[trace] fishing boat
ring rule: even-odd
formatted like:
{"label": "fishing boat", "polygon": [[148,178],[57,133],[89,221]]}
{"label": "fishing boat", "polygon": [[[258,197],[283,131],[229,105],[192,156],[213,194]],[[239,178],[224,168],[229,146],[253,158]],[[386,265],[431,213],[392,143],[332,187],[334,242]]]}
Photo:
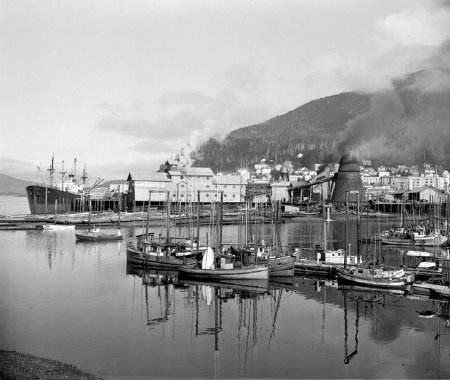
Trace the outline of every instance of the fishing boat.
{"label": "fishing boat", "polygon": [[[438,266],[437,262],[433,261],[434,254],[424,251],[418,251],[408,250],[405,255],[410,258],[410,263],[402,266],[406,271],[411,272],[416,274],[416,280],[428,278],[438,276],[442,276],[442,268]],[[402,256],[403,258],[403,251]]]}
{"label": "fishing boat", "polygon": [[294,261],[293,257],[287,256],[281,256],[277,257],[268,257],[269,271],[270,277],[294,277]]}
{"label": "fishing boat", "polygon": [[412,246],[419,246],[434,247],[441,246],[447,243],[447,236],[442,235],[438,230],[429,233],[425,233],[421,231],[410,231],[406,229],[406,230],[395,233],[390,236],[385,237],[381,238],[381,243],[387,245]]}
{"label": "fishing boat", "polygon": [[162,243],[144,240],[142,243],[142,247],[137,247],[132,243],[127,244],[127,261],[134,264],[170,269],[177,269],[183,266],[191,266],[197,264],[197,260],[193,258],[179,257],[176,254],[179,248],[178,244],[172,243]]}
{"label": "fishing boat", "polygon": [[222,261],[220,268],[216,268],[215,261],[214,252],[211,247],[208,247],[203,256],[201,268],[197,268],[185,266],[179,268],[180,275],[201,279],[222,280],[267,280],[269,277],[269,269],[268,265],[252,265],[235,267],[233,263],[226,263]]}
{"label": "fishing boat", "polygon": [[61,230],[71,230],[75,229],[75,225],[65,224],[57,224],[53,223],[55,224],[46,224],[42,225],[42,229],[45,230],[50,230],[54,231]]}
{"label": "fishing boat", "polygon": [[324,223],[324,237],[323,246],[317,245],[316,260],[309,260],[302,257],[299,249],[297,248],[292,256],[296,257],[294,265],[296,273],[306,273],[320,275],[335,275],[338,268],[339,268],[345,265],[354,266],[361,264],[361,259],[358,255],[354,255],[346,252],[342,249],[328,249],[327,228],[326,220]]}
{"label": "fishing boat", "polygon": [[391,289],[404,289],[408,283],[412,282],[414,277],[411,276],[405,273],[403,269],[391,270],[387,270],[381,267],[371,266],[366,267],[346,268],[339,268],[337,271],[338,280],[345,282],[363,286],[384,288]]}
{"label": "fishing boat", "polygon": [[56,182],[54,174],[56,170],[54,164],[54,157],[52,155],[51,164],[48,170],[49,174],[49,179],[47,183],[43,179],[41,184],[35,184],[26,187],[28,202],[31,214],[52,214],[56,212],[65,213],[73,211],[74,203],[80,197],[84,190],[84,185],[87,178],[85,170],[83,170],[83,174],[81,178],[82,182],[78,182],[76,175],[76,158],[74,164],[74,173],[68,174],[64,169],[64,161],[60,172],[61,176],[60,184]]}
{"label": "fishing boat", "polygon": [[75,233],[76,241],[112,241],[123,240],[123,236],[119,227],[116,232],[111,232],[103,231],[98,227],[94,226],[93,228],[89,230],[82,233]]}
{"label": "fishing boat", "polygon": [[239,251],[232,250],[235,256],[241,257],[245,266],[256,264],[269,266],[269,273],[271,277],[290,277],[294,276],[294,258],[290,256],[285,256],[277,254],[277,249],[266,245],[260,245],[256,247],[247,247]]}
{"label": "fishing boat", "polygon": [[124,240],[121,231],[121,216],[121,196],[119,188],[118,190],[118,198],[119,202],[118,207],[118,224],[117,231],[112,232],[108,231],[104,231],[100,230],[99,226],[95,226],[92,228],[90,228],[91,222],[91,202],[89,199],[89,210],[88,221],[89,229],[86,231],[78,233],[75,233],[76,241],[96,242],[103,241],[111,241]]}

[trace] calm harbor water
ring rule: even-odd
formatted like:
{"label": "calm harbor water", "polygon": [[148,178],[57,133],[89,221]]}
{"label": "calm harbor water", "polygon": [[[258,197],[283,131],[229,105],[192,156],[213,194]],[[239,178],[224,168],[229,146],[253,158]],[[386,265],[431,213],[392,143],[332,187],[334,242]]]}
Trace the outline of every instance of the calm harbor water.
{"label": "calm harbor water", "polygon": [[[414,296],[343,288],[332,280],[320,281],[311,277],[297,277],[289,282],[251,283],[244,287],[233,284],[222,286],[180,280],[175,273],[155,272],[145,273],[126,264],[126,245],[143,227],[124,227],[125,241],[97,244],[75,243],[74,231],[0,231],[0,348],[68,362],[106,379],[165,378],[450,378],[450,340],[448,324],[448,303]],[[282,244],[302,245],[305,256],[312,253],[308,249],[323,240],[323,222],[317,218],[302,218],[282,224],[280,231]],[[338,248],[343,246],[345,228],[344,217],[330,223],[328,234]],[[391,248],[382,251],[385,262],[395,264],[400,262],[399,249]],[[224,226],[223,241],[237,241],[238,230],[236,226]],[[369,223],[369,232],[374,233],[392,222],[374,220]],[[356,247],[355,222],[348,227],[352,247]],[[264,226],[260,233],[269,241],[271,234],[271,226]],[[165,227],[152,227],[154,234],[164,233]],[[171,231],[175,236],[186,232],[182,228]],[[430,318],[423,318],[420,312],[433,312]],[[366,254],[372,255],[375,247],[369,246]],[[201,228],[201,236],[206,236],[207,228]]]}

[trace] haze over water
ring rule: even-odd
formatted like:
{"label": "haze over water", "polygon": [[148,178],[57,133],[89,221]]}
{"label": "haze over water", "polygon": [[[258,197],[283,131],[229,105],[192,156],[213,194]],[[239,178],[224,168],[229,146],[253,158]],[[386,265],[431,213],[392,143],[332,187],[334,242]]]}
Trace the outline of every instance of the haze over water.
{"label": "haze over water", "polygon": [[[175,273],[168,276],[166,283],[154,272],[144,274],[138,269],[126,265],[126,245],[143,227],[124,227],[124,242],[97,244],[75,244],[74,231],[0,231],[0,348],[36,355],[70,363],[106,379],[147,378],[450,378],[450,329],[446,328],[449,303],[398,294],[362,292],[340,288],[332,281],[319,282],[315,278],[297,276],[290,282],[252,283],[253,289],[216,287],[194,282],[180,282]],[[306,249],[323,240],[322,221],[317,218],[304,218],[281,225],[280,232],[281,242],[303,246],[305,255],[312,254]],[[330,223],[329,237],[339,248],[343,243],[344,222],[342,218]],[[387,262],[394,264],[399,262],[399,249],[391,248],[381,252]],[[237,240],[237,226],[224,226],[224,241]],[[271,227],[267,225],[260,230],[266,241],[270,241]],[[350,225],[349,234],[355,247],[355,222]],[[379,221],[370,221],[370,233],[377,232]],[[420,318],[421,311],[435,312],[434,317]],[[166,231],[164,226],[150,229],[157,235]],[[185,231],[181,228],[171,230],[174,236],[181,236]],[[207,230],[202,227],[200,234],[205,237]]]}

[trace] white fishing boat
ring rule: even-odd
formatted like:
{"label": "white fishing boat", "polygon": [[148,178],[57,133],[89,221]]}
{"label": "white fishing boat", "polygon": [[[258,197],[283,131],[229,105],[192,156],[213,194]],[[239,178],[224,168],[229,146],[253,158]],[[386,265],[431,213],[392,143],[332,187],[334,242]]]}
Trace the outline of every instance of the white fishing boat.
{"label": "white fishing boat", "polygon": [[56,231],[61,230],[71,230],[75,229],[75,225],[67,224],[45,224],[41,227],[45,230],[52,230]]}
{"label": "white fishing boat", "polygon": [[214,252],[211,247],[208,247],[203,256],[202,263],[202,268],[195,268],[184,266],[179,269],[180,274],[188,277],[192,277],[202,279],[227,280],[264,280],[269,278],[269,269],[268,265],[251,265],[238,267],[234,267],[234,263],[223,263],[220,268],[216,268],[215,261]]}
{"label": "white fishing boat", "polygon": [[110,241],[123,240],[123,238],[120,227],[116,231],[112,232],[100,230],[100,228],[94,226],[92,229],[81,233],[75,233],[76,241]]}
{"label": "white fishing boat", "polygon": [[414,277],[405,273],[403,269],[391,270],[385,270],[384,268],[372,266],[374,267],[371,267],[339,268],[337,272],[338,280],[345,282],[364,286],[394,289],[404,289],[408,283],[412,282]]}
{"label": "white fishing boat", "polygon": [[396,234],[392,236],[382,238],[380,243],[387,245],[415,246],[437,247],[446,244],[448,239],[447,236],[442,235],[439,231],[436,231],[426,234],[422,232],[412,231],[406,231],[402,234]]}
{"label": "white fishing boat", "polygon": [[433,260],[434,254],[424,251],[414,251],[410,250],[406,252],[406,257],[410,259],[408,263],[402,268],[409,272],[415,273],[417,281],[420,277],[422,279],[442,275],[442,268],[438,266],[437,262]]}
{"label": "white fishing boat", "polygon": [[[94,226],[86,231],[75,233],[76,240],[79,241],[95,242],[104,241],[111,241],[124,240],[121,231],[121,198],[120,187],[118,190],[118,226],[116,231],[101,230],[99,226]],[[89,198],[89,210],[88,221],[89,227],[91,224],[91,201]]]}

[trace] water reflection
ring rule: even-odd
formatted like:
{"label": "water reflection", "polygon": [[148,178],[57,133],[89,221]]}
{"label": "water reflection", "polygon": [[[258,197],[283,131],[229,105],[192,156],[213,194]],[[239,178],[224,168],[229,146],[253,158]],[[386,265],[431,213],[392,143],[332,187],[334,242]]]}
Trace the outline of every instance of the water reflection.
{"label": "water reflection", "polygon": [[[1,286],[0,303],[5,311],[0,316],[3,328],[0,337],[6,348],[70,362],[88,370],[104,372],[105,376],[128,378],[139,377],[179,377],[212,378],[216,375],[231,378],[363,378],[427,378],[450,377],[448,303],[405,293],[343,286],[334,280],[304,276],[267,282],[221,283],[180,280],[176,272],[146,271],[126,264],[126,242],[142,231],[141,227],[127,227],[123,230],[125,241],[96,244],[76,243],[73,232],[35,231],[4,232],[1,237],[3,249],[0,282]],[[302,223],[286,223],[280,226],[280,236],[284,245],[301,244],[304,255],[314,252],[315,244],[322,243],[324,227],[322,221],[309,220]],[[390,264],[401,263],[400,248],[368,245],[368,253],[371,257],[374,249],[381,249],[381,259]],[[337,248],[341,242],[342,222],[336,221],[326,226],[328,239]],[[224,241],[237,242],[237,226],[224,226]],[[272,233],[270,226],[262,225],[260,235],[268,241]],[[349,231],[350,244],[355,247],[355,235],[352,224]],[[159,235],[161,227],[152,227],[149,231]],[[205,237],[207,229],[201,229],[200,234]],[[371,222],[369,230],[378,228]]]}

